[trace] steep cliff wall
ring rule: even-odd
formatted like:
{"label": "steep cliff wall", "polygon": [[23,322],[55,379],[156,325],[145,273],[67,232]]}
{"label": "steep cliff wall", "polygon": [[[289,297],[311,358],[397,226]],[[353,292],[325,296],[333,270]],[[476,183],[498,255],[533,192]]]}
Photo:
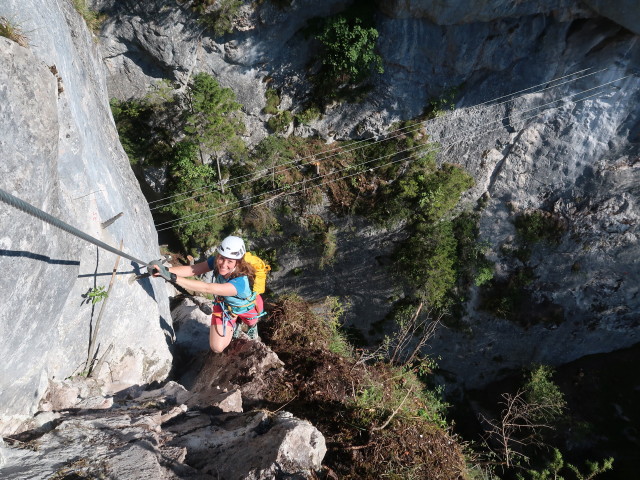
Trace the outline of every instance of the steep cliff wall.
{"label": "steep cliff wall", "polygon": [[[638,282],[637,204],[639,125],[638,113],[640,49],[637,15],[632,2],[523,1],[447,2],[412,0],[379,3],[378,28],[385,73],[376,78],[373,92],[362,103],[333,105],[311,128],[301,127],[295,133],[327,138],[379,137],[393,122],[421,115],[428,104],[452,87],[458,87],[456,110],[425,125],[428,134],[445,146],[439,160],[458,163],[472,173],[478,185],[464,199],[468,208],[485,193],[490,200],[481,215],[481,237],[489,242],[498,280],[506,281],[523,267],[530,269],[532,282],[520,288],[530,299],[529,310],[519,324],[496,318],[479,309],[479,291],[471,290],[465,318],[466,333],[444,330],[431,347],[443,358],[442,365],[474,387],[507,370],[534,361],[556,364],[590,353],[607,351],[637,342]],[[247,5],[236,33],[216,38],[193,27],[193,14],[187,9],[169,9],[167,2],[121,2],[116,9],[111,2],[96,2],[112,9],[101,39],[115,94],[125,98],[139,94],[156,78],[167,76],[184,85],[192,71],[206,70],[236,92],[246,111],[250,143],[267,135],[262,110],[267,82],[283,91],[283,108],[294,107],[309,95],[308,69],[315,53],[301,31],[310,17],[332,14],[344,7],[344,2],[318,2],[300,0],[281,10],[269,1],[252,11]],[[272,286],[279,290],[298,290],[310,296],[338,295],[351,301],[350,321],[365,329],[390,309],[386,299],[400,295],[389,281],[382,265],[400,233],[375,230],[360,219],[331,219],[343,227],[338,233],[336,264],[322,271],[313,269],[314,260],[292,253],[283,259],[284,268],[274,276]],[[558,245],[536,244],[526,265],[508,252],[516,247],[515,216],[532,209],[543,209],[559,217],[566,228]],[[551,310],[560,321],[545,322]]]}
{"label": "steep cliff wall", "polygon": [[[469,387],[477,387],[509,370],[536,362],[558,365],[590,353],[606,352],[637,343],[638,310],[638,197],[640,137],[640,79],[637,74],[640,63],[640,38],[633,32],[582,8],[571,8],[548,15],[534,14],[515,18],[509,15],[486,22],[441,26],[450,20],[431,21],[406,15],[406,10],[384,24],[381,34],[390,38],[406,38],[407,49],[386,48],[384,56],[394,67],[395,89],[422,92],[437,86],[465,83],[455,111],[427,124],[427,132],[444,146],[440,159],[460,164],[474,176],[477,186],[466,196],[469,208],[484,194],[490,199],[481,214],[481,238],[491,244],[490,258],[496,262],[496,274],[504,290],[524,270],[531,278],[517,288],[520,295],[527,296],[526,311],[517,312],[515,322],[494,317],[481,308],[481,291],[472,287],[465,317],[466,332],[443,329],[432,343],[432,352],[442,357],[441,365]],[[512,254],[518,248],[517,215],[540,208],[553,214],[564,228],[559,243],[540,242],[534,245],[531,257],[523,261]],[[625,26],[637,32],[639,26],[630,15]],[[406,113],[418,114],[413,103],[405,101]]]}
{"label": "steep cliff wall", "polygon": [[[159,257],[156,234],[147,205],[120,145],[110,113],[104,70],[93,39],[70,2],[7,1],[0,4],[0,14],[21,30],[28,43],[26,48],[0,36],[0,188],[117,248],[122,240],[126,251],[135,257],[149,260]],[[35,412],[50,380],[61,380],[82,370],[88,354],[88,347],[101,304],[93,306],[82,297],[93,287],[107,287],[117,257],[4,204],[0,209],[0,339],[0,432],[15,430],[19,422]],[[109,382],[144,383],[164,378],[171,367],[170,348],[172,333],[167,297],[163,284],[129,285],[125,278],[135,269],[131,262],[123,259],[103,316],[97,338],[99,357],[113,344],[100,376]],[[122,212],[123,216],[108,226],[102,224]]]}

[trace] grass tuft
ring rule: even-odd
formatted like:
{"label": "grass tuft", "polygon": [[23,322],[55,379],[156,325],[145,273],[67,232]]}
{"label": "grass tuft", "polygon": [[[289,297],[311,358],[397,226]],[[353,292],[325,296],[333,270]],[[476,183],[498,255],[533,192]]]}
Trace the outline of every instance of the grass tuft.
{"label": "grass tuft", "polygon": [[17,25],[5,17],[0,17],[0,35],[11,40],[15,42],[21,46],[27,48],[29,45],[26,37],[23,33],[21,28]]}

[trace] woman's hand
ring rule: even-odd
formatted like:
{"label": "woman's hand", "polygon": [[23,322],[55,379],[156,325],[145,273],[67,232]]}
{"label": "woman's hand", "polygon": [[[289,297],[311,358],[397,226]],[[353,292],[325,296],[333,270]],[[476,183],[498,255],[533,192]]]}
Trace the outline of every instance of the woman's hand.
{"label": "woman's hand", "polygon": [[151,264],[151,267],[148,267],[153,277],[161,277],[168,281],[175,282],[177,278],[176,274],[172,272],[159,262]]}

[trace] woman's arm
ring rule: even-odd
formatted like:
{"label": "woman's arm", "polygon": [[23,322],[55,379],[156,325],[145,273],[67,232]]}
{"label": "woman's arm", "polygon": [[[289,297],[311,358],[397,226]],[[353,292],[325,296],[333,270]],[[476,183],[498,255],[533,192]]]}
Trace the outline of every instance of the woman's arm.
{"label": "woman's arm", "polygon": [[[192,291],[223,296],[233,296],[237,295],[237,290],[235,286],[230,283],[216,284],[218,283],[209,283],[185,277],[201,275],[211,270],[207,261],[192,265],[187,265],[175,266],[168,268],[169,272],[177,276],[175,283],[184,288]],[[159,276],[159,272],[152,275],[155,277]]]}
{"label": "woman's arm", "polygon": [[183,265],[171,267],[168,269],[170,273],[175,273],[179,277],[187,277],[201,275],[211,270],[209,266],[207,261],[192,265]]}
{"label": "woman's arm", "polygon": [[233,284],[229,283],[218,284],[216,283],[208,283],[193,279],[181,277],[178,277],[175,283],[188,290],[215,295],[226,296],[237,296],[237,289]]}

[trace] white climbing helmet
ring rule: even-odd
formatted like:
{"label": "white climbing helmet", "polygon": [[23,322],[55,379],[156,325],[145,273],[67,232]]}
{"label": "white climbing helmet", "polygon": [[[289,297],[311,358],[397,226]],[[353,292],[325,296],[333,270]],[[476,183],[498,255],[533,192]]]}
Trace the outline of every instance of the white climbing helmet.
{"label": "white climbing helmet", "polygon": [[243,258],[246,251],[245,245],[243,240],[236,236],[227,236],[221,243],[217,248],[217,252],[225,257],[230,259],[234,259],[238,260]]}

